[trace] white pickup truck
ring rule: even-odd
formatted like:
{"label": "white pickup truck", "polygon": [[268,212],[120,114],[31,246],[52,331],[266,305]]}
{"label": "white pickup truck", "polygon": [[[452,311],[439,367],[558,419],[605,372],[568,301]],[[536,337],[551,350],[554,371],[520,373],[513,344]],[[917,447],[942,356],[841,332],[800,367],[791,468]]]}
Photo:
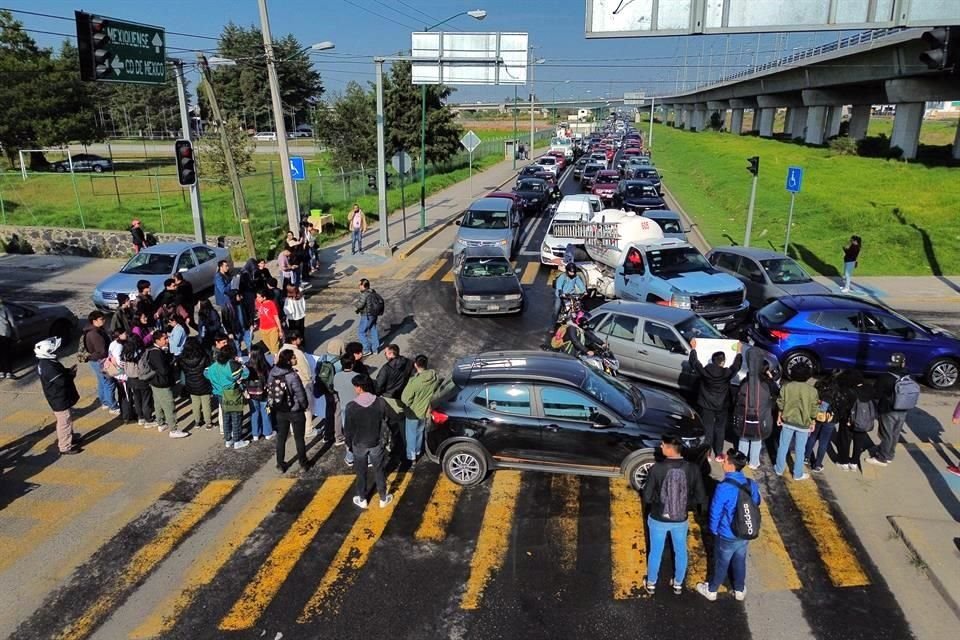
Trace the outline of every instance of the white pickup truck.
{"label": "white pickup truck", "polygon": [[584,243],[584,238],[578,235],[583,227],[575,226],[579,223],[589,223],[603,208],[601,199],[597,196],[590,194],[577,194],[565,196],[557,206],[549,227],[541,246],[540,256],[542,264],[562,266],[567,244],[581,245]]}

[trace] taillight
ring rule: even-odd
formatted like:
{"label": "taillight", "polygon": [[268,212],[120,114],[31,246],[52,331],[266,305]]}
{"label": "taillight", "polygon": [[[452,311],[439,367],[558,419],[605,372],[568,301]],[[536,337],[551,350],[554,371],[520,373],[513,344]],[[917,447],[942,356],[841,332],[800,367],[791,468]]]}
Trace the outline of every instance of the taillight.
{"label": "taillight", "polygon": [[448,415],[435,409],[430,412],[431,417],[431,421],[435,424],[443,424],[449,419]]}
{"label": "taillight", "polygon": [[789,332],[780,330],[776,330],[770,329],[768,332],[772,338],[779,340],[784,340],[789,337]]}

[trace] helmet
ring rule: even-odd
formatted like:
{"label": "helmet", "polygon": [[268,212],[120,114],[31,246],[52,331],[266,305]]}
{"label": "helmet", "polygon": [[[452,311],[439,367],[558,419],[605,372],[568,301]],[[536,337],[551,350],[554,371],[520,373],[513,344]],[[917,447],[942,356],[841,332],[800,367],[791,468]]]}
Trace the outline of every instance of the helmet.
{"label": "helmet", "polygon": [[35,357],[43,359],[55,359],[55,352],[61,347],[61,338],[57,337],[53,337],[37,342],[34,348]]}
{"label": "helmet", "polygon": [[898,352],[892,354],[890,358],[890,365],[896,367],[901,368],[905,367],[906,363],[906,359],[904,354]]}
{"label": "helmet", "polygon": [[589,314],[581,310],[577,313],[573,319],[575,324],[582,327],[587,325],[591,318]]}
{"label": "helmet", "polygon": [[574,263],[570,262],[565,265],[565,271],[567,274],[574,275],[576,272],[576,267]]}

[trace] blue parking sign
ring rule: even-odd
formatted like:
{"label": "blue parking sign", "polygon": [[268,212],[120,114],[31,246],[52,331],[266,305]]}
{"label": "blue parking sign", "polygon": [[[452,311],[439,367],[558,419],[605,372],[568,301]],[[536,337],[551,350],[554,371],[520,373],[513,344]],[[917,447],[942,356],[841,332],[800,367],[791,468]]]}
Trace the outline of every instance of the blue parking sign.
{"label": "blue parking sign", "polygon": [[785,188],[789,192],[796,193],[800,192],[803,178],[803,168],[795,166],[789,166],[787,174]]}
{"label": "blue parking sign", "polygon": [[303,157],[290,156],[290,167],[292,178],[296,181],[302,181],[306,180],[305,166]]}

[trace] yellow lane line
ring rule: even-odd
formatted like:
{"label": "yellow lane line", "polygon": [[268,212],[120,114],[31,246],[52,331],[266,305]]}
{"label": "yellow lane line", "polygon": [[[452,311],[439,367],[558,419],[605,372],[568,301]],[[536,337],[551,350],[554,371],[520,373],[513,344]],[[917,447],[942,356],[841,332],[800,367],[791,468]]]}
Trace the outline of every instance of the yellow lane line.
{"label": "yellow lane line", "polygon": [[415,539],[422,542],[442,542],[447,534],[447,527],[452,519],[457,502],[463,488],[449,480],[443,473],[439,477],[424,511],[421,523],[415,534]]}
{"label": "yellow lane line", "polygon": [[813,538],[833,586],[842,587],[867,586],[870,581],[859,562],[854,551],[848,543],[832,514],[829,506],[823,498],[815,482],[811,480],[805,482],[785,481],[787,488],[807,529]]}
{"label": "yellow lane line", "polygon": [[211,583],[217,574],[262,521],[268,516],[297,480],[288,478],[277,478],[265,484],[250,501],[248,506],[233,519],[216,539],[203,547],[200,562],[193,564],[183,581],[183,590],[172,591],[143,621],[128,637],[135,639],[152,638],[167,633],[172,629],[177,620],[191,605],[202,588]]}
{"label": "yellow lane line", "polygon": [[354,481],[354,476],[340,475],[327,478],[314,497],[273,550],[268,558],[219,625],[221,631],[232,631],[248,629],[254,626],[273,599],[316,534],[332,513]]}
{"label": "yellow lane line", "polygon": [[533,285],[540,270],[540,263],[537,261],[532,261],[527,263],[521,277],[521,283],[525,285]]}
{"label": "yellow lane line", "polygon": [[405,280],[415,271],[423,267],[426,263],[426,261],[414,259],[407,259],[402,261],[401,261],[390,275],[390,279],[395,280]]}
{"label": "yellow lane line", "polygon": [[759,537],[751,545],[756,549],[752,555],[752,562],[756,567],[758,576],[762,591],[796,590],[801,588],[800,581],[766,501],[763,501],[760,506],[762,529]]}
{"label": "yellow lane line", "polygon": [[559,504],[559,512],[551,517],[550,526],[551,533],[550,538],[558,550],[560,568],[567,573],[576,568],[578,536],[579,497],[580,489],[580,477],[572,475],[558,474],[551,478],[551,492]]}
{"label": "yellow lane line", "polygon": [[475,610],[479,608],[484,590],[494,575],[503,565],[509,548],[509,536],[512,526],[516,503],[521,483],[521,473],[517,471],[501,471],[495,473],[488,503],[485,510],[481,528],[471,562],[471,570],[461,602],[461,608],[465,610]]}
{"label": "yellow lane line", "polygon": [[447,265],[450,261],[449,257],[443,256],[434,261],[433,263],[422,271],[416,276],[416,280],[421,281],[430,280],[442,268]]}
{"label": "yellow lane line", "polygon": [[104,620],[120,601],[126,591],[148,575],[193,529],[206,515],[230,495],[239,482],[235,480],[219,480],[211,482],[203,488],[194,500],[186,505],[158,532],[157,536],[138,551],[100,596],[98,600],[78,618],[69,624],[59,638],[63,640],[77,640],[88,637]]}
{"label": "yellow lane line", "polygon": [[610,486],[611,503],[610,507],[611,567],[613,587],[613,597],[618,600],[638,597],[647,570],[646,563],[647,551],[645,545],[645,527],[639,495],[621,478],[611,479]]}
{"label": "yellow lane line", "polygon": [[554,282],[558,276],[560,272],[557,270],[552,270],[549,275],[547,281],[548,287],[552,287]]}
{"label": "yellow lane line", "polygon": [[452,267],[452,265],[449,270],[445,273],[441,279],[442,282],[453,283],[455,274]]}
{"label": "yellow lane line", "polygon": [[54,423],[54,417],[51,412],[27,409],[21,409],[1,418],[0,423],[3,427],[15,426],[24,427],[41,427],[48,423]]}
{"label": "yellow lane line", "polygon": [[697,582],[706,582],[708,566],[704,535],[700,525],[692,512],[688,516],[688,567],[685,582],[687,588],[695,589]]}

